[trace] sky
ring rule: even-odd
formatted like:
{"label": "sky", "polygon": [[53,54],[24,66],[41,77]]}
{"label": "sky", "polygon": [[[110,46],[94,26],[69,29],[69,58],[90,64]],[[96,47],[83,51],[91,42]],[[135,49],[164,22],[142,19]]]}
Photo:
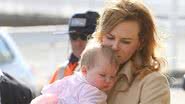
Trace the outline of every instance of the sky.
{"label": "sky", "polygon": [[103,8],[104,2],[103,0],[0,0],[0,12],[10,13],[27,14],[35,14],[33,13],[44,14],[54,16],[61,16],[68,17],[72,15],[73,13],[78,12],[83,12],[87,10],[100,10],[102,6]]}

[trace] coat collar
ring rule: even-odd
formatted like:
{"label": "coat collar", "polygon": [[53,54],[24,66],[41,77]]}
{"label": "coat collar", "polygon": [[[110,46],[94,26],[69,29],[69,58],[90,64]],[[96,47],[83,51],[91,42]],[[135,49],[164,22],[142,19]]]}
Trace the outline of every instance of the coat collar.
{"label": "coat collar", "polygon": [[125,76],[129,84],[131,84],[131,83],[133,79],[133,75],[134,71],[133,73],[134,70],[132,61],[128,61],[120,70],[120,73],[119,71],[118,76],[123,77],[121,76]]}
{"label": "coat collar", "polygon": [[135,68],[134,63],[138,64],[136,65],[141,65],[142,64],[141,61],[141,56],[138,52],[136,55],[131,58],[133,59],[131,59],[124,64],[121,68],[119,74],[118,72],[118,76],[121,75],[121,76],[124,75],[127,79],[129,84],[131,84],[134,78],[134,76],[133,76],[136,70],[136,66]]}
{"label": "coat collar", "polygon": [[136,70],[136,66],[135,68],[134,63],[138,63],[136,64],[141,65],[141,58],[140,54],[136,54],[133,58],[132,56],[132,59],[129,60],[123,65],[118,73],[118,80],[115,86],[116,91],[117,90],[124,91],[128,89],[131,85],[133,81],[135,78],[134,74]]}
{"label": "coat collar", "polygon": [[133,64],[131,60],[126,63],[124,65],[120,70],[118,73],[118,78],[117,82],[114,87],[115,90],[120,91],[126,91],[131,85],[134,78],[133,73],[134,73]]}

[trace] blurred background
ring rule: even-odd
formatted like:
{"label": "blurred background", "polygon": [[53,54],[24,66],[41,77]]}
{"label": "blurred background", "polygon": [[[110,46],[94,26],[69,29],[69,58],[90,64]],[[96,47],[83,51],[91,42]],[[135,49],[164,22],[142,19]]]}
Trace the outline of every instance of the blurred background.
{"label": "blurred background", "polygon": [[[94,10],[100,13],[106,3],[106,0],[0,0],[0,29],[5,31],[13,37],[26,62],[31,66],[31,70],[35,75],[37,80],[37,84],[40,88],[48,83],[48,80],[58,65],[65,61],[70,53],[70,43],[68,38],[68,34],[60,34],[67,32],[68,28],[68,21],[71,16],[75,13],[82,13],[88,10]],[[148,6],[152,11],[156,19],[158,30],[160,34],[164,37],[164,55],[167,59],[168,63],[167,73],[170,77],[169,81],[170,81],[172,100],[172,104],[185,104],[185,92],[182,87],[184,82],[185,64],[185,60],[184,53],[183,49],[185,49],[185,12],[184,14],[185,6],[185,0],[143,0]]]}

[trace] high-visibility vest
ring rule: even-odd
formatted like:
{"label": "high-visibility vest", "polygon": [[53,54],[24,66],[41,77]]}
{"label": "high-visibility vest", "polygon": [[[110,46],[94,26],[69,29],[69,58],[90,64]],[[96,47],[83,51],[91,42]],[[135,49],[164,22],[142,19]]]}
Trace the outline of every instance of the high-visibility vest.
{"label": "high-visibility vest", "polygon": [[[64,70],[64,74],[63,72],[65,78],[66,75],[67,76],[72,75],[75,69],[78,65],[77,61],[76,63],[69,63]],[[54,73],[49,82],[50,84],[56,81],[57,79],[58,81],[58,77],[61,71],[59,70],[63,70],[59,67]]]}
{"label": "high-visibility vest", "polygon": [[64,71],[64,77],[67,76],[72,75],[74,71],[78,64],[77,62],[75,63],[69,63],[65,70]]}

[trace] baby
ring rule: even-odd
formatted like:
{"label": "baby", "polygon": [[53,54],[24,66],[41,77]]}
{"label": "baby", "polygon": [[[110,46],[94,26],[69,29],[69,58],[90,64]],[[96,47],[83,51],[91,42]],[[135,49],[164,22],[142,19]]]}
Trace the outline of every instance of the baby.
{"label": "baby", "polygon": [[109,91],[112,87],[113,86],[116,79],[116,72],[117,74],[119,64],[116,57],[111,49],[107,47],[101,46],[100,44],[91,42],[87,44],[87,45],[81,56],[80,65],[80,72],[75,72],[73,75],[62,78],[64,79],[59,80],[54,83],[43,88],[42,93],[43,95],[40,96],[34,99],[31,103],[32,104],[107,104],[106,102],[107,96],[105,92]]}

